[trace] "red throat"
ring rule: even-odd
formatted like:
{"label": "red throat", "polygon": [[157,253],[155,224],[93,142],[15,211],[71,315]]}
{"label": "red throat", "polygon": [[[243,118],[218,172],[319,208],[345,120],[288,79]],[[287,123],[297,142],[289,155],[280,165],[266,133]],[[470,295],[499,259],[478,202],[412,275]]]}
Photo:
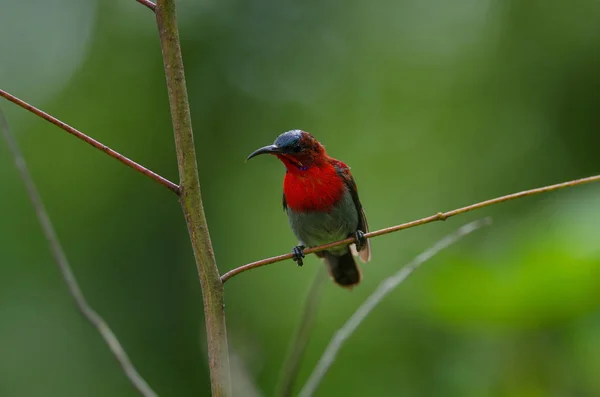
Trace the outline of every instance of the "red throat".
{"label": "red throat", "polygon": [[344,183],[331,162],[326,159],[320,162],[316,162],[310,165],[305,165],[288,156],[282,155],[278,158],[286,165],[287,171],[284,180],[284,184],[283,188],[287,206],[294,211],[301,212],[318,211],[329,212],[341,198],[344,192]]}

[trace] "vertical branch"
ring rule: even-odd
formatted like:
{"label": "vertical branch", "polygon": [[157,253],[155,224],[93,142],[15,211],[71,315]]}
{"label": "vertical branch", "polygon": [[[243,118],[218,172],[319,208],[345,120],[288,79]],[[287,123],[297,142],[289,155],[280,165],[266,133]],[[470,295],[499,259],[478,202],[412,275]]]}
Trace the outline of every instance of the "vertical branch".
{"label": "vertical branch", "polygon": [[216,264],[202,202],[190,112],[180,45],[174,0],[159,0],[155,10],[160,39],[172,119],[180,178],[180,202],[186,220],[198,271],[202,290],[207,337],[212,392],[213,396],[231,396],[230,371],[224,307],[224,290]]}
{"label": "vertical branch", "polygon": [[276,396],[287,397],[291,396],[294,384],[299,370],[314,322],[324,283],[327,279],[324,266],[320,266],[307,293],[302,314],[296,330],[283,363],[283,366],[280,373]]}
{"label": "vertical branch", "polygon": [[77,281],[62,247],[31,175],[28,169],[23,156],[15,138],[10,129],[4,114],[0,110],[0,127],[13,157],[20,177],[25,186],[27,193],[35,211],[43,232],[55,261],[67,286],[68,290],[81,314],[99,333],[122,368],[126,376],[141,395],[145,397],[156,397],[157,395],[137,371],[117,338],[103,318],[89,305]]}

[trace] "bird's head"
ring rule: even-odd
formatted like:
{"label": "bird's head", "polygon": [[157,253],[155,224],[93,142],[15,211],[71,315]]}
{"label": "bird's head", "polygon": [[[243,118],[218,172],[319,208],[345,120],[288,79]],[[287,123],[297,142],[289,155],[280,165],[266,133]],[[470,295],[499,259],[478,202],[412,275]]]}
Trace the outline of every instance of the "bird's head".
{"label": "bird's head", "polygon": [[277,156],[285,165],[288,171],[305,170],[314,165],[318,165],[322,162],[326,160],[327,156],[325,149],[310,133],[299,130],[292,130],[279,135],[273,144],[258,149],[249,155],[247,160],[261,154],[269,154]]}

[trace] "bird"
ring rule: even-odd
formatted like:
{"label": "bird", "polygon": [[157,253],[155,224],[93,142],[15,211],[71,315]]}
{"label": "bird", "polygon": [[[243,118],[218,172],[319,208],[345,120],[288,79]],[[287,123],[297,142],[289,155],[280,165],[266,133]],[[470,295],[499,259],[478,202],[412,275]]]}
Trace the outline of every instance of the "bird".
{"label": "bird", "polygon": [[367,219],[359,198],[356,184],[348,166],[341,161],[329,156],[324,147],[312,134],[302,130],[290,130],[279,135],[272,145],[267,145],[256,150],[247,157],[246,161],[263,154],[275,155],[285,166],[286,170],[283,183],[283,208],[288,217],[289,224],[299,244],[292,249],[293,259],[299,267],[303,265],[304,249],[354,237],[356,242],[349,246],[344,245],[315,253],[325,262],[329,273],[334,282],[342,287],[351,289],[360,283],[362,274],[353,256],[359,256],[362,262],[367,263],[371,258],[370,241],[364,237],[368,230]]}

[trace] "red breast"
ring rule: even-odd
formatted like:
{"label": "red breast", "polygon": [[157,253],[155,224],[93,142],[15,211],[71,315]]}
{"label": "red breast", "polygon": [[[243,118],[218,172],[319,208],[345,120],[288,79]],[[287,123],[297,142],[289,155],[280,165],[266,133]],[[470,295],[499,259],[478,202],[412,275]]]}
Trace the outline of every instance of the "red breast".
{"label": "red breast", "polygon": [[292,210],[297,212],[318,211],[326,212],[331,210],[342,197],[345,187],[343,181],[332,164],[328,160],[322,164],[316,164],[311,166],[304,170],[294,169],[295,167],[288,167],[284,180],[283,189],[288,207]]}

